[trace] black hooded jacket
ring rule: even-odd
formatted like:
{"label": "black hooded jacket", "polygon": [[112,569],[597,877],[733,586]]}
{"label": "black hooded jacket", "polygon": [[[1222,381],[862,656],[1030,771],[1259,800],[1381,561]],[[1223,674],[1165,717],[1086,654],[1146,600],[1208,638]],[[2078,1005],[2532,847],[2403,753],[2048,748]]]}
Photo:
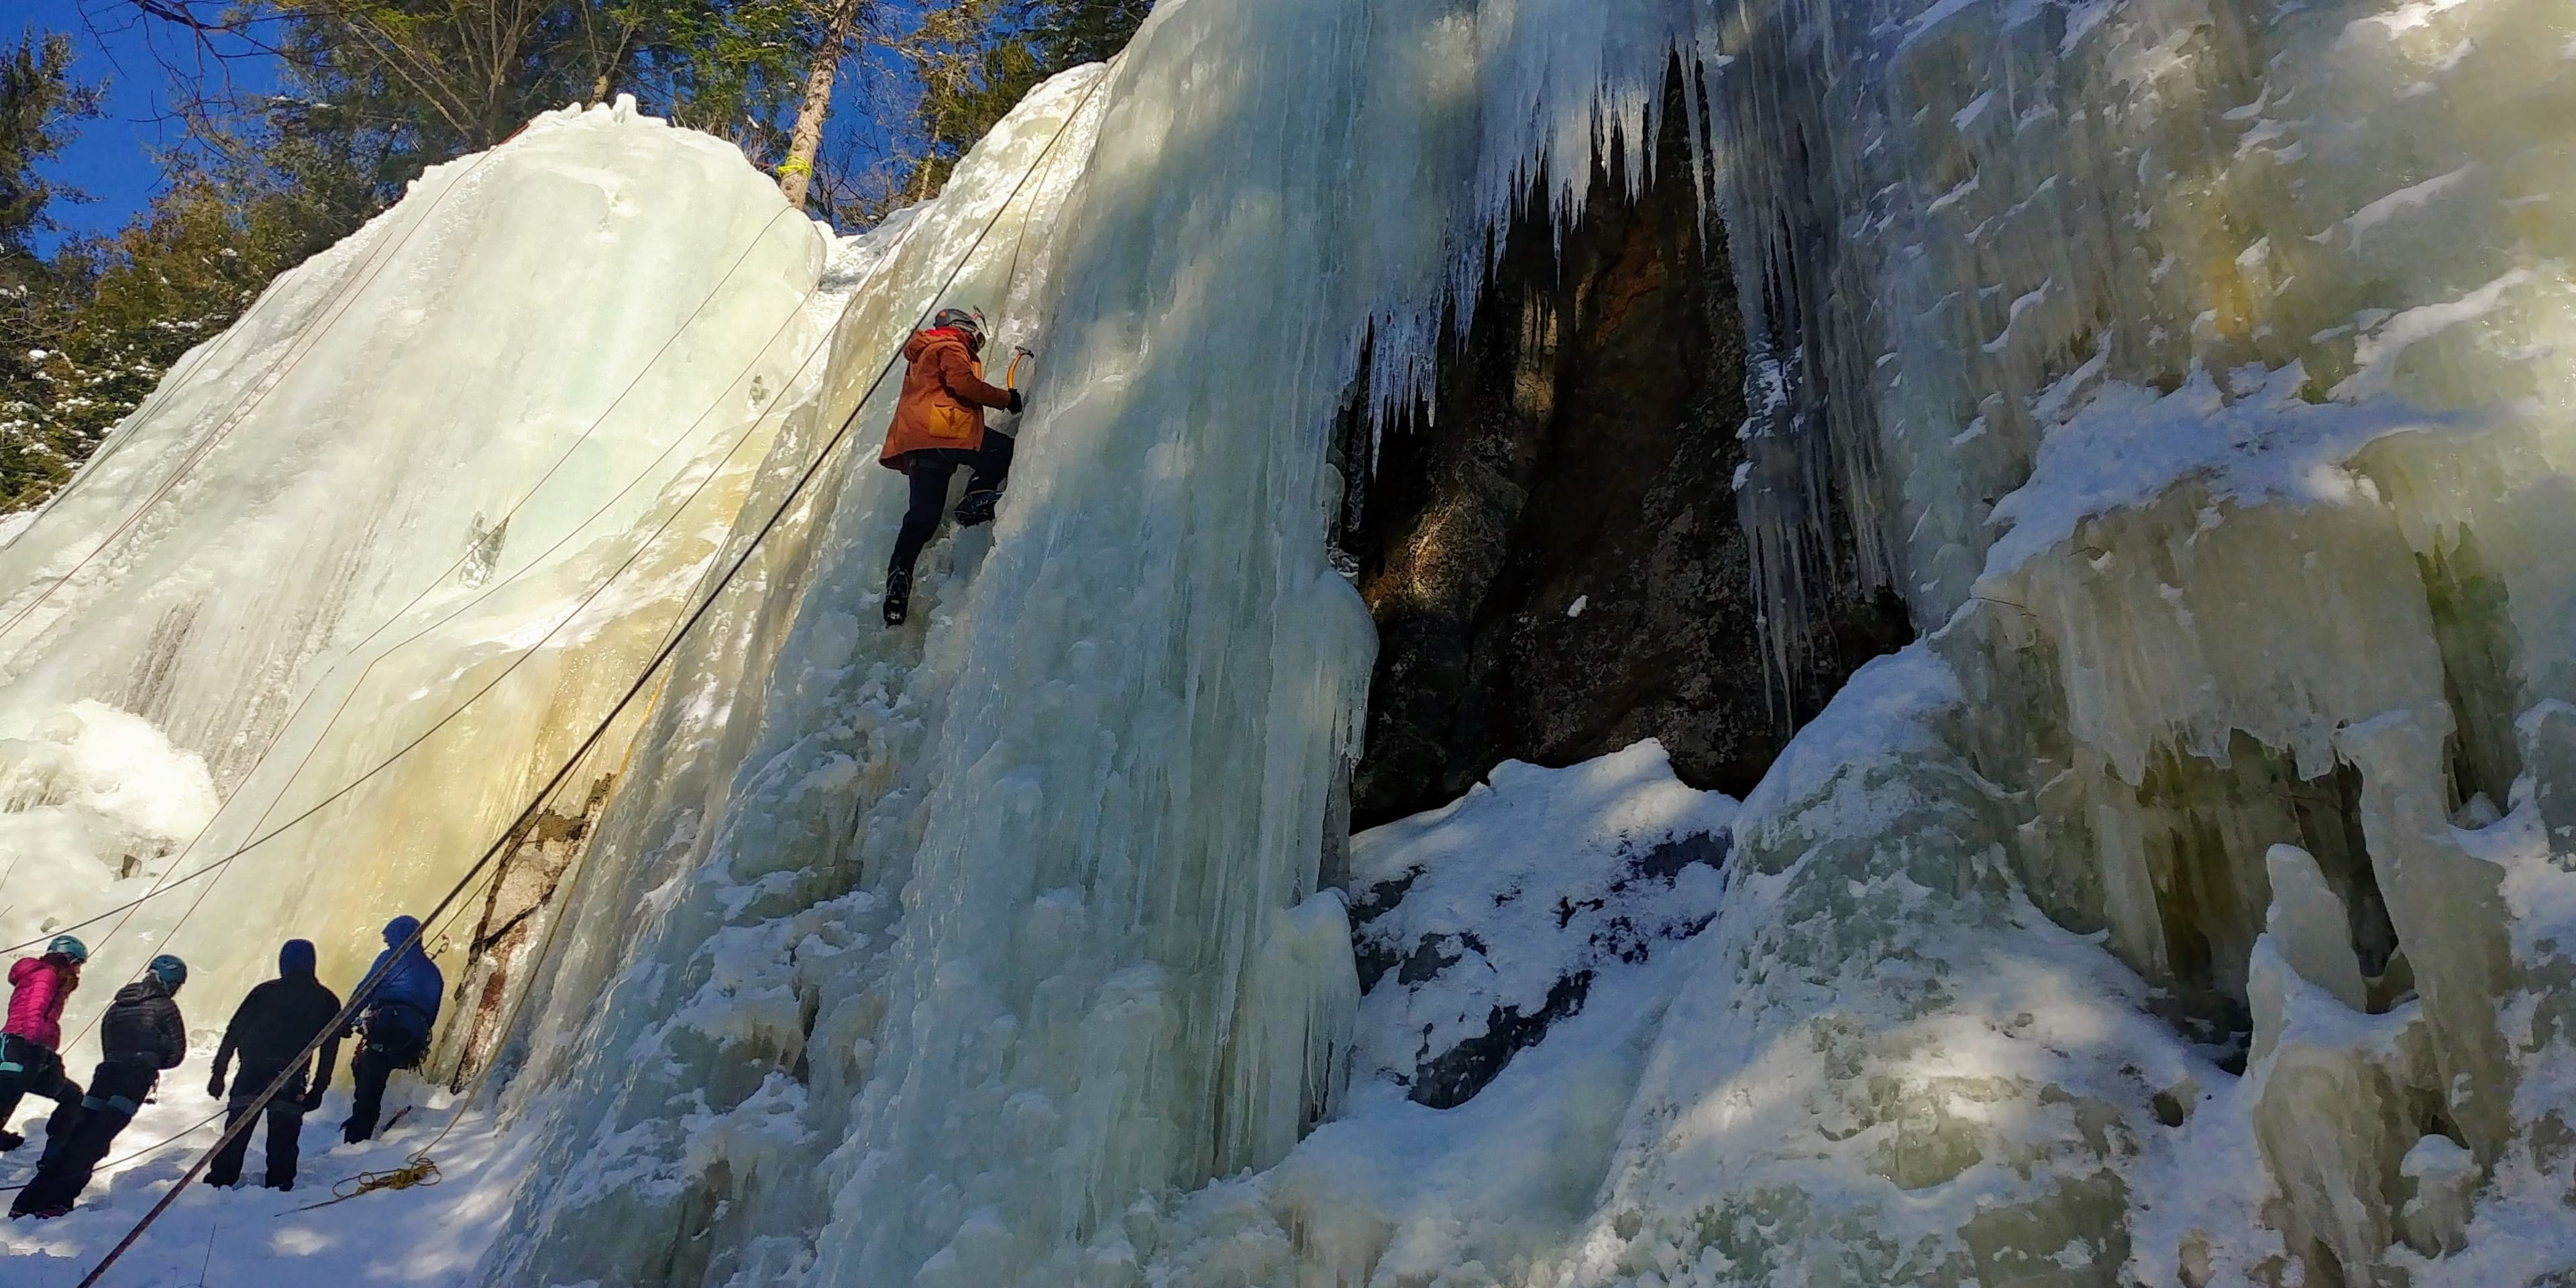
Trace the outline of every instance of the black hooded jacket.
{"label": "black hooded jacket", "polygon": [[[213,1076],[220,1081],[236,1053],[240,1059],[239,1078],[233,1083],[238,1093],[256,1096],[318,1035],[329,1029],[342,1008],[341,999],[317,980],[309,961],[282,960],[280,977],[256,985],[235,1011],[214,1058]],[[334,1031],[319,1051],[319,1076],[311,1085],[327,1087],[335,1068],[340,1036]],[[301,1094],[305,1082],[301,1066],[283,1090],[285,1094]]]}
{"label": "black hooded jacket", "polygon": [[104,1057],[111,1062],[135,1065],[154,1070],[166,1070],[181,1064],[187,1050],[183,1019],[167,987],[153,977],[148,976],[117,991],[99,1026]]}

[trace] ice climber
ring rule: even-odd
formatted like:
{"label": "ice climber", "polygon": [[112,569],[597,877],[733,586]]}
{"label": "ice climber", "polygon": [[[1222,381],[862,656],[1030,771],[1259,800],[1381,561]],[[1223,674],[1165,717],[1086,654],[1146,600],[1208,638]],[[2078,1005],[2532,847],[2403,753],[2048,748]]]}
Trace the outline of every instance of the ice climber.
{"label": "ice climber", "polygon": [[415,939],[422,923],[408,915],[395,917],[382,931],[387,946],[367,972],[372,985],[361,984],[360,1010],[347,1031],[364,1034],[351,1063],[355,1087],[351,1116],[343,1123],[343,1139],[351,1144],[371,1139],[378,1125],[384,1092],[393,1071],[417,1068],[427,1055],[444,991],[443,975]]}
{"label": "ice climber", "polygon": [[67,934],[55,937],[40,956],[20,959],[11,966],[6,979],[12,988],[4,1025],[0,1025],[0,1152],[12,1151],[24,1143],[23,1137],[7,1129],[24,1095],[31,1094],[54,1101],[57,1107],[78,1102],[83,1090],[66,1077],[60,1056],[61,1037],[60,1020],[69,997],[76,987],[88,952],[80,939]]}
{"label": "ice climber", "polygon": [[890,627],[905,622],[917,556],[936,531],[953,472],[961,465],[973,470],[958,509],[958,522],[969,526],[989,520],[1007,477],[1014,444],[1008,435],[986,431],[985,409],[1022,411],[1021,394],[985,383],[979,355],[985,339],[985,322],[980,310],[941,309],[930,328],[913,334],[903,351],[908,367],[879,463],[908,476],[909,502],[889,563],[883,605],[884,622]]}
{"label": "ice climber", "polygon": [[46,1144],[36,1173],[12,1204],[10,1216],[54,1217],[69,1211],[116,1140],[154,1090],[161,1072],[178,1066],[186,1052],[184,1022],[173,998],[187,977],[187,967],[179,958],[165,954],[152,959],[143,977],[119,990],[99,1023],[104,1059],[95,1069],[87,1096],[62,1106],[49,1118]]}
{"label": "ice climber", "polygon": [[[283,1074],[286,1081],[266,1107],[267,1142],[265,1186],[290,1191],[296,1178],[303,1116],[319,1106],[335,1066],[341,1035],[330,1030],[341,1009],[341,999],[316,979],[316,946],[298,938],[280,946],[278,977],[255,986],[235,1011],[214,1058],[208,1094],[220,1100],[226,1097],[226,1071],[237,1053],[241,1062],[227,1102],[227,1129],[239,1124],[269,1085]],[[205,1178],[209,1185],[223,1187],[238,1184],[253,1129],[244,1128],[214,1157]],[[318,1073],[304,1054],[311,1042],[329,1032],[318,1054]]]}

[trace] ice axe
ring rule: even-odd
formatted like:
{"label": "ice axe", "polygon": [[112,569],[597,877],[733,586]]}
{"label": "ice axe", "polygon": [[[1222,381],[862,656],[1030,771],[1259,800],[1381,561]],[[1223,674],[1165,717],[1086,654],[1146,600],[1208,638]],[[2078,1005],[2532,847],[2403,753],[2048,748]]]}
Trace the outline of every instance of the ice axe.
{"label": "ice axe", "polygon": [[1023,346],[1015,345],[1012,358],[1006,367],[1004,388],[1017,390],[1016,374],[1023,360],[1034,360],[1037,356],[1035,352]]}

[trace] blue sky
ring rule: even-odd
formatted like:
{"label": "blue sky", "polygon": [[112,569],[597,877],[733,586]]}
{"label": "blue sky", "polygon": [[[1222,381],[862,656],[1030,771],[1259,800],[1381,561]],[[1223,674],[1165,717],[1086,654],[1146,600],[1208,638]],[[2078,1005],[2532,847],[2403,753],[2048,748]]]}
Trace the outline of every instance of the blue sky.
{"label": "blue sky", "polygon": [[[144,23],[126,0],[6,0],[0,38],[14,42],[26,28],[69,34],[76,44],[75,75],[108,88],[105,116],[81,123],[74,141],[56,161],[41,168],[46,177],[89,194],[88,202],[55,201],[48,212],[59,228],[35,238],[39,251],[50,251],[65,235],[119,230],[149,204],[164,182],[160,157],[185,142],[185,131],[171,113],[174,67],[193,70],[199,60],[187,42],[175,40],[166,28]],[[827,129],[827,148],[857,137],[871,147],[883,134],[858,106],[859,79],[844,69]],[[275,83],[265,59],[250,58],[209,65],[208,88],[216,76],[229,75],[233,89],[258,91]],[[866,60],[870,76],[904,75],[900,61],[875,53]]]}
{"label": "blue sky", "polygon": [[[113,231],[146,206],[162,184],[156,156],[181,143],[184,131],[169,118],[169,77],[133,10],[108,0],[10,0],[7,9],[17,29],[0,29],[0,37],[14,42],[24,26],[70,34],[77,48],[75,75],[108,88],[107,115],[84,123],[64,155],[43,170],[48,177],[89,193],[95,200],[85,203],[56,202],[49,212],[63,231],[39,238],[40,247],[48,248],[66,232]],[[265,70],[255,64],[236,63],[232,69],[236,82],[265,80]]]}

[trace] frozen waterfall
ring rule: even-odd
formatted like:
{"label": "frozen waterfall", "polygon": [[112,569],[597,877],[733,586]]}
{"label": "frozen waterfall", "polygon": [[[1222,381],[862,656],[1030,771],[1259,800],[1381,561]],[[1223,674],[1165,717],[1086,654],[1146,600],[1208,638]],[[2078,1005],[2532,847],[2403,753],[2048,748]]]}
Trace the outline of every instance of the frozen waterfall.
{"label": "frozen waterfall", "polygon": [[[829,243],[719,143],[641,118],[627,105],[543,117],[507,148],[431,170],[397,208],[275,283],[235,327],[190,353],[67,489],[0,550],[0,773],[9,789],[0,824],[0,941],[28,941],[154,890],[170,894],[80,932],[94,947],[93,978],[128,977],[161,950],[194,960],[202,993],[233,996],[264,975],[276,939],[302,933],[322,946],[325,974],[353,978],[380,945],[373,930],[395,912],[435,900],[601,716],[670,626],[782,420],[828,312],[816,290]],[[92,986],[76,998],[76,1021],[114,990]]]}
{"label": "frozen waterfall", "polygon": [[[379,920],[447,889],[706,595],[712,611],[439,943],[460,989],[437,1069],[493,1068],[519,1172],[492,1179],[479,1283],[1750,1288],[1750,1284],[2545,1286],[2576,1264],[2568,957],[2576,916],[2576,18],[2541,0],[1435,0],[1165,0],[1120,59],[1046,82],[962,162],[942,196],[840,242],[796,216],[728,146],[608,107],[550,115],[495,152],[447,165],[185,362],[62,496],[0,548],[0,928],[14,943],[168,886],[105,939],[108,970],[175,948],[228,1000],[290,931],[323,939],[326,976],[353,977]],[[1683,786],[1654,744],[1557,770],[1508,762],[1450,807],[1349,838],[1344,788],[1369,708],[1370,611],[1333,565],[1336,421],[1428,396],[1444,336],[1516,215],[1556,220],[1654,178],[1687,180],[1737,283],[1750,415],[1736,495],[1779,671],[1812,663],[1828,590],[1892,588],[1922,638],[1862,668],[1740,804]],[[907,628],[877,627],[883,558],[905,498],[872,453],[893,397],[878,377],[917,318],[942,303],[981,303],[1030,396],[1002,520],[933,543]],[[1692,174],[1648,176],[1644,138],[1687,130]]]}

